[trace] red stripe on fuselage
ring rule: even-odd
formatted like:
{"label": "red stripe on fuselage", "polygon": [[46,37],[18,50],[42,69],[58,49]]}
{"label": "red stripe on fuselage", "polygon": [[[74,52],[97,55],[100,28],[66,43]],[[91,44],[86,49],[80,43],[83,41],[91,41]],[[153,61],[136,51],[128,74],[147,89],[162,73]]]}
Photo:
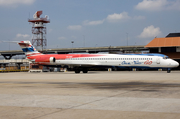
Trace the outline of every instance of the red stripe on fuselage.
{"label": "red stripe on fuselage", "polygon": [[48,58],[53,57],[58,60],[58,59],[65,60],[63,59],[74,58],[89,57],[95,57],[104,56],[106,55],[94,54],[46,54],[38,55],[39,54],[31,56],[30,56],[27,58],[32,60],[33,59],[42,58],[43,59],[47,58],[50,59]]}

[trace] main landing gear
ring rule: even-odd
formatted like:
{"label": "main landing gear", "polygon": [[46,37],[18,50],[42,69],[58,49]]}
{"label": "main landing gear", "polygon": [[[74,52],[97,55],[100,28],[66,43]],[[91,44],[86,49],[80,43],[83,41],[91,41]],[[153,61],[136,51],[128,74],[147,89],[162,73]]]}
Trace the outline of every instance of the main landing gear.
{"label": "main landing gear", "polygon": [[80,73],[80,70],[75,70],[75,73]]}
{"label": "main landing gear", "polygon": [[81,68],[76,68],[75,71],[75,73],[80,73],[81,70],[83,73],[88,73],[88,69],[87,68],[79,69]]}

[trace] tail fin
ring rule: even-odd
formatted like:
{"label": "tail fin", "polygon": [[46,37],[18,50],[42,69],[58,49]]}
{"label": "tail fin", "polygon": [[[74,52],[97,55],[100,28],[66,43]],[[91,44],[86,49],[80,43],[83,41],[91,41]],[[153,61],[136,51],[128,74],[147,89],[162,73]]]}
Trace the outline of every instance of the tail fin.
{"label": "tail fin", "polygon": [[25,51],[26,56],[35,55],[42,54],[38,52],[34,47],[34,45],[33,47],[30,41],[21,41],[19,42],[18,43],[22,49],[23,51],[24,53]]}

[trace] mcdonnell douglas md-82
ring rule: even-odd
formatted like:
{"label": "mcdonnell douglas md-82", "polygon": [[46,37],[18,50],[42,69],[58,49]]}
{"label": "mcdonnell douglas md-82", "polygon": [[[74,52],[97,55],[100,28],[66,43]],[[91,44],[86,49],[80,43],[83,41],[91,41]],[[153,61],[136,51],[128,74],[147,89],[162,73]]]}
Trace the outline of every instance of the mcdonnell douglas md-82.
{"label": "mcdonnell douglas md-82", "polygon": [[67,66],[72,67],[75,69],[75,73],[80,73],[81,70],[84,74],[88,72],[88,68],[96,66],[103,66],[112,67],[112,66],[124,68],[151,68],[156,69],[154,68],[161,69],[167,69],[167,72],[170,73],[171,69],[179,66],[179,63],[169,58],[165,55],[159,54],[43,54],[37,51],[32,45],[30,41],[20,41],[18,43],[22,49],[25,53],[27,58],[28,59],[33,63],[35,63],[43,65],[62,65],[60,66],[69,65]]}

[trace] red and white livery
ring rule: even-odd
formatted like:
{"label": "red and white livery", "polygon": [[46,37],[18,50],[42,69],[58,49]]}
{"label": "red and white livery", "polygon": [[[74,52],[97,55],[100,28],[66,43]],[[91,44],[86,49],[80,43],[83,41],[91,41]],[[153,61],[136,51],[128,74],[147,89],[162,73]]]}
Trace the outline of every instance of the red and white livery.
{"label": "red and white livery", "polygon": [[88,72],[88,68],[96,66],[118,67],[125,68],[163,68],[168,69],[168,74],[171,70],[171,68],[179,67],[179,63],[169,58],[165,55],[159,54],[44,54],[40,53],[34,48],[30,42],[31,41],[22,41],[18,43],[22,49],[25,53],[28,59],[33,62],[36,63],[43,65],[59,65],[64,66],[66,65],[70,67],[74,67],[75,71],[75,73],[80,73],[80,71],[83,71],[83,73],[87,73]]}

